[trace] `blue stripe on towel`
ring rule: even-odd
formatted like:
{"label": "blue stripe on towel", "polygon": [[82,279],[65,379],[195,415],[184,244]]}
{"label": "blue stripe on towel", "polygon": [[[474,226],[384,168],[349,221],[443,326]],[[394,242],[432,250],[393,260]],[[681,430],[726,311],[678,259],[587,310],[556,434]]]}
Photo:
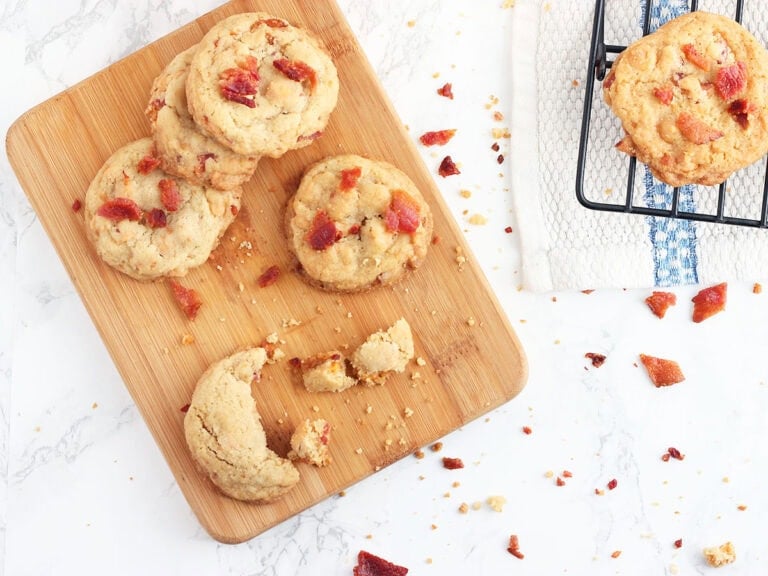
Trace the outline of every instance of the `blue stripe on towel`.
{"label": "blue stripe on towel", "polygon": [[[653,217],[646,217],[653,252],[654,272],[654,285],[659,286],[669,286],[698,283],[698,269],[696,224],[692,221]],[[654,180],[649,169],[645,167],[643,199],[649,207],[670,209],[672,200],[672,187]],[[689,11],[687,0],[658,0],[651,3],[651,32],[662,24]],[[678,206],[681,211],[695,211],[694,187],[689,185],[681,188],[679,193]],[[646,0],[640,0],[644,17],[647,4]]]}

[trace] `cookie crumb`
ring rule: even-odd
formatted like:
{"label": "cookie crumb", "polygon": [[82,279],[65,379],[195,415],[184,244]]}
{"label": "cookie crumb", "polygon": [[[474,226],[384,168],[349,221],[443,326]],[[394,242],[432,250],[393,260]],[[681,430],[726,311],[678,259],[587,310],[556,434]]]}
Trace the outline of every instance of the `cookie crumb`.
{"label": "cookie crumb", "polygon": [[502,512],[503,508],[507,501],[504,496],[497,495],[493,495],[488,497],[486,501],[490,508],[496,512]]}
{"label": "cookie crumb", "polygon": [[443,443],[438,441],[431,445],[430,449],[434,452],[438,452],[442,449],[443,445]]}
{"label": "cookie crumb", "polygon": [[469,510],[469,506],[466,502],[462,502],[458,508],[458,511],[462,514],[467,514]]}
{"label": "cookie crumb", "polygon": [[611,557],[615,559],[619,557],[621,555],[622,551],[620,550],[616,550],[611,553]]}
{"label": "cookie crumb", "polygon": [[355,450],[355,453],[359,455],[363,453],[363,449],[360,447]]}
{"label": "cookie crumb", "polygon": [[183,334],[181,340],[181,344],[186,346],[189,345],[193,344],[195,342],[195,338],[193,335],[189,334]]}
{"label": "cookie crumb", "polygon": [[419,449],[414,452],[414,456],[418,459],[422,459],[425,457],[425,453],[420,449]]}
{"label": "cookie crumb", "polygon": [[718,567],[732,563],[736,560],[736,554],[734,545],[729,541],[719,546],[704,548],[703,553],[708,564],[713,567]]}

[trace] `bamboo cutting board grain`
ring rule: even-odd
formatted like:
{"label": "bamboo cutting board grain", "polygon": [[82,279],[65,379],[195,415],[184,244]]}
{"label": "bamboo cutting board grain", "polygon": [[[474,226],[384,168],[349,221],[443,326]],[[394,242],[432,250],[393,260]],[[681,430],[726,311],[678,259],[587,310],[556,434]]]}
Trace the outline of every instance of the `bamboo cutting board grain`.
{"label": "bamboo cutting board grain", "polygon": [[[215,540],[231,543],[244,541],[516,396],[526,382],[527,366],[521,346],[469,250],[338,7],[330,0],[234,0],[25,113],[7,132],[7,151],[14,170],[69,273],[130,392],[198,519]],[[243,208],[208,263],[189,273],[182,283],[197,290],[205,301],[197,320],[189,323],[177,307],[166,283],[140,283],[109,268],[97,258],[84,233],[82,213],[72,211],[73,200],[82,199],[89,183],[107,157],[125,143],[150,134],[143,112],[153,79],[175,54],[197,42],[208,28],[225,16],[244,11],[266,11],[314,31],[327,46],[339,70],[341,87],[338,106],[323,137],[311,146],[276,160],[261,160],[257,174],[246,187]],[[321,470],[300,463],[301,482],[281,500],[267,504],[247,504],[223,497],[195,467],[184,444],[182,407],[188,403],[197,379],[210,363],[239,349],[260,343],[268,334],[278,332],[287,358],[357,345],[370,333],[404,316],[413,328],[417,355],[427,362],[422,367],[415,364],[380,387],[351,389],[341,394],[311,394],[304,390],[285,361],[266,367],[253,392],[272,449],[285,456],[291,431],[302,419],[324,417],[332,423],[332,465]],[[434,211],[436,238],[425,264],[398,285],[353,295],[334,295],[308,287],[291,271],[281,227],[284,206],[306,167],[318,159],[340,153],[356,153],[391,162],[409,175],[421,190]],[[275,285],[260,289],[255,279],[272,264],[283,271]],[[194,344],[182,345],[183,335],[194,336]]]}

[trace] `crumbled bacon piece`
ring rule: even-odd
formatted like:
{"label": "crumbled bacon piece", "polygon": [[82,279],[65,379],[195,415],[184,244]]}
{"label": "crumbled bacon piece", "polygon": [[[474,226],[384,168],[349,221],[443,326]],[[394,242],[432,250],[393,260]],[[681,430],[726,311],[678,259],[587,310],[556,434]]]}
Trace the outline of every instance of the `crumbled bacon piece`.
{"label": "crumbled bacon piece", "polygon": [[517,535],[513,534],[509,538],[507,551],[512,555],[519,559],[523,559],[524,555],[519,549],[519,540]]}
{"label": "crumbled bacon piece", "polygon": [[230,211],[232,215],[233,216],[237,216],[237,215],[239,212],[239,208],[235,205],[230,205]]}
{"label": "crumbled bacon piece", "polygon": [[691,299],[694,304],[692,320],[698,323],[724,310],[725,308],[727,296],[727,283],[722,283],[717,285],[702,289]]}
{"label": "crumbled bacon piece", "polygon": [[653,291],[651,295],[644,300],[655,316],[662,319],[665,315],[669,307],[675,305],[677,298],[674,293],[662,291]]}
{"label": "crumbled bacon piece", "polygon": [[680,548],[682,547],[683,543],[682,539],[678,539],[674,541],[674,547],[679,549]]}
{"label": "crumbled bacon piece", "polygon": [[322,136],[322,131],[317,131],[307,135],[300,135],[297,139],[297,141],[313,141],[317,139],[321,136]]}
{"label": "crumbled bacon piece", "polygon": [[188,411],[191,405],[188,403],[184,405],[180,408],[180,411],[183,413],[189,412]]}
{"label": "crumbled bacon piece", "polygon": [[307,241],[314,250],[320,251],[325,250],[331,246],[341,238],[341,233],[336,227],[334,222],[325,211],[319,210],[315,216],[307,236]]}
{"label": "crumbled bacon piece", "polygon": [[644,354],[640,354],[640,359],[646,370],[651,380],[656,387],[669,386],[684,381],[685,379],[678,363],[672,360],[649,356]]}
{"label": "crumbled bacon piece", "polygon": [[720,68],[717,72],[715,79],[715,89],[720,97],[724,100],[728,101],[743,91],[746,85],[747,77],[747,67],[745,62],[738,62],[734,64],[726,67]]}
{"label": "crumbled bacon piece", "polygon": [[269,267],[261,274],[257,280],[257,284],[262,288],[272,285],[276,282],[280,274],[280,268],[276,265],[274,265]]}
{"label": "crumbled bacon piece", "polygon": [[443,177],[460,174],[460,172],[458,168],[450,156],[446,156],[441,162],[438,171],[439,175]]}
{"label": "crumbled bacon piece", "polygon": [[76,213],[80,211],[82,207],[82,201],[79,199],[75,199],[73,202],[71,207],[74,213],[75,212]]}
{"label": "crumbled bacon piece", "polygon": [[749,114],[756,111],[757,107],[753,104],[745,99],[738,99],[731,102],[728,108],[728,111],[741,128],[746,130],[749,126]]}
{"label": "crumbled bacon piece", "polygon": [[142,209],[132,199],[121,197],[118,197],[108,200],[97,209],[96,214],[116,222],[123,220],[137,221],[142,217],[143,213]]}
{"label": "crumbled bacon piece", "polygon": [[419,137],[421,143],[426,146],[440,145],[440,146],[444,145],[450,141],[456,133],[456,129],[447,129],[443,130],[426,132]]}
{"label": "crumbled bacon piece", "polygon": [[408,572],[408,568],[396,565],[384,559],[374,555],[366,551],[361,550],[358,555],[357,564],[353,569],[353,576],[405,576]]}
{"label": "crumbled bacon piece", "polygon": [[656,98],[664,105],[670,105],[672,101],[673,97],[673,92],[671,87],[666,86],[664,87],[660,87],[654,88],[653,93]]}
{"label": "crumbled bacon piece", "polygon": [[442,457],[442,461],[444,468],[451,470],[457,469],[464,468],[464,464],[461,458]]}
{"label": "crumbled bacon piece", "polygon": [[420,224],[420,207],[416,200],[403,190],[397,189],[392,191],[392,197],[390,203],[384,216],[386,228],[390,232],[400,231],[401,232],[412,233],[416,231]]}
{"label": "crumbled bacon piece", "polygon": [[167,216],[165,212],[160,209],[154,208],[144,213],[144,217],[146,225],[153,229],[158,228],[163,228],[167,226]]}
{"label": "crumbled bacon piece", "polygon": [[256,104],[253,97],[258,93],[258,86],[259,78],[257,61],[253,56],[249,56],[243,61],[238,63],[238,67],[227,69],[220,73],[219,78],[220,93],[227,100],[244,105],[251,108],[255,108]]}
{"label": "crumbled bacon piece", "polygon": [[355,188],[360,177],[361,177],[362,171],[361,167],[357,166],[349,169],[345,169],[341,171],[341,179],[339,185],[339,190],[344,191],[349,191]]}
{"label": "crumbled bacon piece", "polygon": [[691,62],[695,66],[703,70],[708,70],[710,66],[710,62],[708,58],[700,53],[695,47],[694,45],[689,43],[682,46],[682,50],[687,60]]}
{"label": "crumbled bacon piece", "polygon": [[685,139],[695,144],[702,145],[717,140],[723,136],[723,132],[709,126],[701,120],[686,111],[680,113],[675,124]]}
{"label": "crumbled bacon piece", "polygon": [[571,472],[568,470],[563,470],[562,475],[563,477],[568,478],[572,478],[573,476],[572,472]]}
{"label": "crumbled bacon piece", "polygon": [[607,487],[609,490],[613,490],[617,487],[618,483],[616,479],[614,478],[607,483]]}
{"label": "crumbled bacon piece", "polygon": [[505,233],[509,234],[513,232],[513,228],[510,226],[506,226],[504,230]]}
{"label": "crumbled bacon piece", "polygon": [[616,550],[611,553],[611,557],[615,559],[619,557],[621,555],[622,551],[620,550]]}
{"label": "crumbled bacon piece", "polygon": [[585,358],[590,359],[593,367],[598,368],[602,366],[606,359],[606,355],[596,353],[589,352],[585,354]]}
{"label": "crumbled bacon piece", "polygon": [[161,200],[162,205],[170,212],[174,212],[179,209],[181,202],[181,195],[175,180],[166,178],[159,181],[158,186],[160,190]]}
{"label": "crumbled bacon piece", "polygon": [[565,486],[566,483],[565,482],[562,478],[558,476],[556,479],[556,486],[560,487]]}
{"label": "crumbled bacon piece", "polygon": [[669,447],[667,453],[670,457],[681,461],[685,458],[685,455],[681,453],[678,449],[673,447]]}
{"label": "crumbled bacon piece", "polygon": [[200,173],[204,173],[206,170],[206,164],[207,160],[211,159],[215,160],[217,156],[213,153],[204,153],[197,156],[198,163],[197,172]]}
{"label": "crumbled bacon piece", "polygon": [[523,426],[522,429],[523,433],[527,435],[529,435],[532,433],[532,429],[528,426]]}
{"label": "crumbled bacon piece", "polygon": [[138,162],[137,167],[137,171],[141,174],[148,174],[158,167],[161,163],[160,159],[151,154],[147,154]]}
{"label": "crumbled bacon piece", "polygon": [[361,228],[361,224],[355,224],[351,226],[350,227],[347,232],[347,235],[355,235],[359,234]]}
{"label": "crumbled bacon piece", "polygon": [[316,87],[317,81],[316,71],[310,66],[304,62],[297,60],[294,61],[283,58],[273,60],[273,66],[285,76],[291,80],[298,82],[309,81],[312,91]]}
{"label": "crumbled bacon piece", "polygon": [[194,320],[196,317],[199,310],[202,305],[202,301],[196,291],[185,287],[176,280],[169,280],[173,295],[181,309],[190,320]]}
{"label": "crumbled bacon piece", "polygon": [[615,80],[615,73],[612,71],[608,73],[603,82],[603,90],[609,90]]}
{"label": "crumbled bacon piece", "polygon": [[759,283],[754,283],[753,288],[752,290],[753,294],[758,294],[762,293],[762,285]]}
{"label": "crumbled bacon piece", "polygon": [[500,145],[497,143],[499,142],[494,142],[491,147],[491,148],[494,152],[498,152],[500,149]]}
{"label": "crumbled bacon piece", "polygon": [[150,103],[146,111],[146,113],[152,123],[156,121],[159,110],[163,108],[166,103],[164,99],[153,99]]}
{"label": "crumbled bacon piece", "polygon": [[437,89],[437,94],[450,99],[453,100],[454,96],[452,92],[452,83],[446,83],[441,87]]}

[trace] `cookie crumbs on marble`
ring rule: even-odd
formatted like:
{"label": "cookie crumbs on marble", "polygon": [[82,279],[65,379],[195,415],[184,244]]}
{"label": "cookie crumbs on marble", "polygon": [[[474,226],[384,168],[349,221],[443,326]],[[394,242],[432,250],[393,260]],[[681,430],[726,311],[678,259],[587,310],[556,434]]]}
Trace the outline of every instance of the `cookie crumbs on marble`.
{"label": "cookie crumbs on marble", "polygon": [[710,547],[704,548],[703,553],[704,556],[708,565],[714,567],[719,567],[733,563],[736,559],[736,552],[733,543],[729,541],[719,546]]}

